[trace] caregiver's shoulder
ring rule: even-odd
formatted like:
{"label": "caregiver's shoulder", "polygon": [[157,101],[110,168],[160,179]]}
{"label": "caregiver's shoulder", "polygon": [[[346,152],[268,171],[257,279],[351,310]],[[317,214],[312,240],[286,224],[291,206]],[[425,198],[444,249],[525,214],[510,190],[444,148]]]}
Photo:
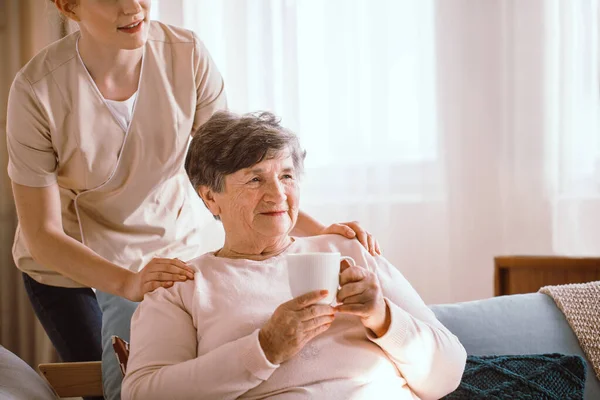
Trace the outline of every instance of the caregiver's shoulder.
{"label": "caregiver's shoulder", "polygon": [[162,23],[158,21],[150,21],[148,40],[152,42],[162,42],[171,44],[184,43],[194,43],[197,39],[193,31],[183,28]]}
{"label": "caregiver's shoulder", "polygon": [[51,73],[63,67],[68,67],[72,66],[71,62],[75,64],[77,55],[75,43],[79,35],[78,31],[68,35],[61,39],[50,44],[44,48],[28,61],[21,69],[15,80],[22,79],[26,80],[29,85],[34,85],[45,78],[52,81]]}

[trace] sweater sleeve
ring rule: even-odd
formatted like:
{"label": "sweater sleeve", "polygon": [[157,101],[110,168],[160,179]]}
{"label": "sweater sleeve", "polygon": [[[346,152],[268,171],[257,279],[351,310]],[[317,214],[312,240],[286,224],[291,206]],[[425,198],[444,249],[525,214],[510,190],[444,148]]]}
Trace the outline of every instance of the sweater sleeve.
{"label": "sweater sleeve", "polygon": [[378,276],[385,300],[390,311],[391,324],[386,334],[378,338],[368,331],[367,335],[370,340],[381,347],[407,382],[412,391],[421,399],[438,399],[455,390],[460,383],[466,362],[466,351],[455,335],[454,335],[438,321],[433,312],[428,308],[415,290],[399,271],[385,259],[379,256],[374,258],[369,256],[373,262],[369,262]]}
{"label": "sweater sleeve", "polygon": [[257,330],[246,336],[218,347],[205,354],[197,354],[199,337],[191,313],[195,290],[192,282],[176,284],[168,290],[160,288],[146,296],[134,314],[131,325],[131,334],[130,355],[122,388],[122,400],[142,399],[147,400],[173,398],[182,399],[234,399],[268,379],[278,366],[269,363],[259,343]]}

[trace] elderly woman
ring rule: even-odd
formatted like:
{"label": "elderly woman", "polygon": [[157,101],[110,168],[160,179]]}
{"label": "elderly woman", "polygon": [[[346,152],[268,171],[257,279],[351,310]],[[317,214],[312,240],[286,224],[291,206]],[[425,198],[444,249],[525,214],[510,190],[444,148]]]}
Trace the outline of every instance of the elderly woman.
{"label": "elderly woman", "polygon": [[[186,162],[186,169],[194,186],[210,212],[222,222],[226,235],[223,247],[188,262],[196,271],[195,279],[147,293],[132,320],[131,351],[122,391],[123,399],[344,399],[437,399],[453,391],[459,385],[467,354],[458,339],[439,322],[399,271],[381,256],[372,256],[356,241],[333,235],[300,238],[289,235],[297,220],[299,205],[299,178],[302,172],[304,156],[296,136],[280,126],[277,118],[268,113],[239,116],[229,112],[218,112],[203,125],[192,140]],[[289,287],[285,255],[304,252],[339,252],[356,260],[357,266],[341,265],[338,306],[317,304],[327,293],[319,290],[293,299]]]}

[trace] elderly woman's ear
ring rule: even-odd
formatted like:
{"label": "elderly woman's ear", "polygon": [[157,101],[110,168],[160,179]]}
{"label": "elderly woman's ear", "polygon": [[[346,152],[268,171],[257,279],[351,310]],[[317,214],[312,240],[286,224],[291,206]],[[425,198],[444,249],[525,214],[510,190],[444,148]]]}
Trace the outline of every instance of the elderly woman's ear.
{"label": "elderly woman's ear", "polygon": [[221,210],[215,199],[214,195],[214,191],[207,186],[201,185],[198,189],[198,193],[201,198],[208,209],[214,216],[220,216]]}

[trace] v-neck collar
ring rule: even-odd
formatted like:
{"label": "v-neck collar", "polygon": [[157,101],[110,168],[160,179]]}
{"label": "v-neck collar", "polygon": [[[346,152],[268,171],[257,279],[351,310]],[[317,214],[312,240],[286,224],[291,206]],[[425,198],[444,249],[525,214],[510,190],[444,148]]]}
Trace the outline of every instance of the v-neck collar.
{"label": "v-neck collar", "polygon": [[92,86],[99,97],[112,116],[115,122],[119,125],[126,135],[127,135],[135,117],[137,107],[137,103],[140,95],[142,78],[144,73],[146,45],[143,46],[142,63],[140,70],[140,75],[138,79],[138,85],[132,110],[129,125],[125,126],[108,104],[106,100],[100,91],[84,63],[79,52],[79,41],[81,36],[79,34],[76,40],[76,53],[80,63],[84,70]]}

